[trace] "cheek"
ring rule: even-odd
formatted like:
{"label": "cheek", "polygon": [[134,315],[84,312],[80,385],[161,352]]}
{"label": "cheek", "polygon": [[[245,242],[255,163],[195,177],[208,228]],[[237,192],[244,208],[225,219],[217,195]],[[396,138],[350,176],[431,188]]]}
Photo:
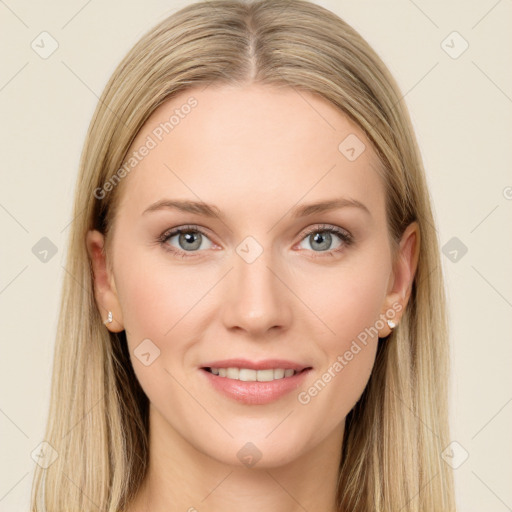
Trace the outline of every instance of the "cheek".
{"label": "cheek", "polygon": [[318,316],[322,330],[325,334],[323,339],[327,340],[326,350],[330,353],[344,351],[350,346],[351,341],[358,338],[370,340],[382,325],[378,322],[386,294],[387,275],[384,266],[372,265],[365,260],[353,265],[340,266],[336,271],[324,272],[318,271],[315,276],[311,276],[307,283],[303,283],[304,288],[301,294],[307,298],[307,303]]}
{"label": "cheek", "polygon": [[[314,319],[320,327],[321,335],[317,334],[317,343],[323,354],[323,362],[306,392],[301,403],[315,402],[313,408],[318,407],[318,415],[322,406],[333,406],[333,415],[329,418],[332,426],[349,412],[361,396],[371,374],[378,344],[378,332],[383,326],[380,316],[385,295],[388,277],[386,263],[362,258],[353,265],[341,266],[331,273],[319,272],[309,278],[308,299],[308,304],[321,320]],[[302,294],[307,293],[304,287]]]}
{"label": "cheek", "polygon": [[140,384],[152,402],[158,404],[168,401],[170,391],[172,396],[179,396],[180,388],[168,373],[174,366],[181,367],[189,345],[192,341],[186,339],[194,320],[194,306],[200,298],[204,288],[204,274],[202,284],[193,271],[181,267],[173,268],[165,262],[152,260],[141,253],[138,258],[136,251],[132,251],[129,258],[118,258],[116,269],[116,282],[132,364]]}
{"label": "cheek", "polygon": [[199,280],[197,273],[179,266],[174,268],[163,261],[153,261],[141,255],[139,259],[132,253],[133,258],[119,259],[116,276],[116,283],[119,279],[118,293],[121,305],[126,332],[134,339],[138,337],[146,338],[165,339],[166,335],[181,320],[198,300],[198,290],[204,290],[204,280]]}

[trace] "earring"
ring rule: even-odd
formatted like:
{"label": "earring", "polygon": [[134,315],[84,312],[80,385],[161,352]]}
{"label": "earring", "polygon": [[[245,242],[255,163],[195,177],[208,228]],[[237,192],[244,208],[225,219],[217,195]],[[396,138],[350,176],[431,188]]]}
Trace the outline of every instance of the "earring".
{"label": "earring", "polygon": [[112,322],[113,320],[113,315],[111,311],[109,311],[108,314],[107,319],[103,322],[105,325]]}
{"label": "earring", "polygon": [[391,329],[395,328],[397,324],[391,320],[387,320],[388,325],[390,329]]}

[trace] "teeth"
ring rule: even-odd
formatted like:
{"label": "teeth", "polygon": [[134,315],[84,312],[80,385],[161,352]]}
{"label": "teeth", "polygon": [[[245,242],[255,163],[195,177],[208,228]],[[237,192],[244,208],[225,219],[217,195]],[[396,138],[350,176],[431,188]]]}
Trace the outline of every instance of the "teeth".
{"label": "teeth", "polygon": [[267,382],[293,376],[297,372],[292,369],[274,369],[256,370],[250,369],[229,367],[231,368],[210,368],[210,372],[221,377],[226,377],[231,379],[249,382]]}
{"label": "teeth", "polygon": [[[259,373],[255,370],[251,369],[240,369],[240,370],[233,368],[234,372],[233,372],[235,375],[232,378],[238,379],[242,381],[254,381],[261,380],[257,378]],[[237,371],[239,375],[236,375]],[[228,375],[229,377],[229,372]]]}
{"label": "teeth", "polygon": [[[285,375],[285,370],[283,369],[276,369],[274,370],[273,371],[273,377],[276,379],[280,379],[284,377]],[[292,376],[294,372],[293,369],[291,374]]]}
{"label": "teeth", "polygon": [[239,377],[239,369],[229,367],[231,368],[227,368],[226,377],[232,379],[238,379]]}

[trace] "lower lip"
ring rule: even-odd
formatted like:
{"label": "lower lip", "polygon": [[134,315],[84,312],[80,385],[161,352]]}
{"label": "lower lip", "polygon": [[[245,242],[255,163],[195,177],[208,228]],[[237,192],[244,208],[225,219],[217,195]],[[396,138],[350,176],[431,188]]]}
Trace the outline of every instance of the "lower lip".
{"label": "lower lip", "polygon": [[247,382],[219,376],[201,368],[201,371],[216,390],[233,399],[244,404],[257,405],[266,404],[275,401],[294,390],[302,384],[306,376],[311,369],[304,370],[301,372],[290,377],[286,377],[267,382]]}

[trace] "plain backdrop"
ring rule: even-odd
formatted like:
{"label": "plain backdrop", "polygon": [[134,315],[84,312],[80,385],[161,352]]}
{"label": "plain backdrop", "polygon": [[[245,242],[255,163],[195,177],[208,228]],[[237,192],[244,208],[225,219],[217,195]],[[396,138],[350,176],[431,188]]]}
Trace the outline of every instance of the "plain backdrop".
{"label": "plain backdrop", "polygon": [[[441,246],[448,298],[452,348],[451,413],[452,451],[447,460],[456,461],[455,477],[458,507],[463,512],[504,512],[512,509],[512,377],[511,373],[512,353],[512,183],[511,160],[512,82],[512,4],[510,0],[451,1],[401,0],[392,1],[318,1],[346,20],[367,39],[395,75],[410,110],[424,160]],[[75,180],[86,131],[101,92],[114,69],[133,44],[152,26],[191,1],[149,1],[145,2],[62,0],[41,3],[10,0],[0,1],[0,72],[1,150],[0,207],[1,239],[0,292],[1,366],[0,429],[1,449],[0,511],[27,511],[34,463],[30,455],[43,439],[48,407],[54,343]],[[55,247],[56,253],[42,262],[36,251],[45,236]]]}

